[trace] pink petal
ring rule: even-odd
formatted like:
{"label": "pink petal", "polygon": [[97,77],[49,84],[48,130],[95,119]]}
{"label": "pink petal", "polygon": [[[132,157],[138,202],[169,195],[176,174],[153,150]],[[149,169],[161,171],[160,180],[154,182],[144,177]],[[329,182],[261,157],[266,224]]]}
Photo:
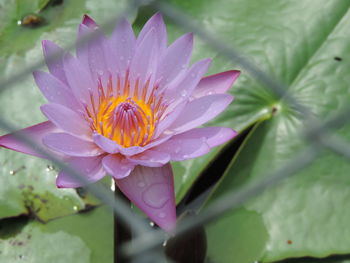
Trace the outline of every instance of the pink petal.
{"label": "pink petal", "polygon": [[[79,30],[78,39],[88,38],[88,40],[78,45],[77,50],[77,56],[81,63],[86,65],[89,69],[93,77],[93,79],[97,81],[99,77],[105,75],[105,79],[109,77],[109,73],[115,72],[117,67],[117,60],[109,44],[109,42],[103,33],[99,28],[95,27],[91,28],[84,24],[80,24]],[[92,39],[89,39],[89,36],[92,36]]]}
{"label": "pink petal", "polygon": [[189,130],[201,125],[217,116],[219,114],[230,104],[233,99],[232,95],[224,94],[216,94],[202,97],[194,100],[188,103],[182,113],[172,124],[168,129],[177,133],[181,133]]}
{"label": "pink petal", "polygon": [[[101,163],[102,157],[98,156],[99,157],[85,157],[71,158],[68,164],[77,172],[78,172],[90,183],[96,182],[104,177],[106,173],[103,168]],[[60,171],[58,175],[56,180],[56,184],[58,188],[75,188],[79,187],[84,186],[84,184],[70,175],[64,171]]]}
{"label": "pink petal", "polygon": [[228,71],[208,76],[202,79],[199,83],[197,87],[194,91],[192,95],[195,98],[199,98],[208,95],[225,93],[233,84],[240,74],[240,71],[234,70],[230,70],[232,71]]}
{"label": "pink petal", "polygon": [[144,151],[153,147],[169,139],[172,136],[165,136],[158,138],[150,143],[144,146],[145,147],[138,146],[134,146],[128,147],[126,148],[107,138],[97,133],[96,132],[93,136],[93,138],[94,142],[102,149],[106,152],[113,154],[115,153],[119,153],[126,156],[131,156],[144,152]]}
{"label": "pink petal", "polygon": [[93,81],[89,72],[87,71],[88,69],[87,65],[82,64],[80,61],[69,54],[66,54],[63,59],[64,63],[64,70],[70,87],[76,99],[88,105],[91,105],[90,94],[96,95],[96,85]]}
{"label": "pink petal", "polygon": [[118,69],[121,74],[124,75],[129,66],[129,65],[134,53],[136,44],[136,39],[134,33],[130,24],[126,19],[122,19],[118,24],[112,34],[111,40],[111,45],[118,53],[117,55]]}
{"label": "pink petal", "polygon": [[80,107],[71,90],[62,82],[56,78],[52,75],[48,73],[40,71],[37,71],[33,73],[35,81],[43,94],[48,100],[50,102],[61,104],[73,110],[78,110]]}
{"label": "pink petal", "polygon": [[98,156],[104,152],[99,148],[92,142],[82,140],[76,137],[66,133],[51,133],[43,138],[43,143],[48,147],[53,150],[70,156],[83,157]]}
{"label": "pink petal", "polygon": [[206,141],[199,137],[197,138],[190,139],[174,136],[169,140],[156,147],[151,149],[157,151],[164,153],[166,153],[170,155],[172,161],[180,161],[195,158],[203,155],[209,152],[210,148]]}
{"label": "pink petal", "polygon": [[82,23],[83,24],[88,27],[90,28],[94,28],[98,27],[98,26],[94,20],[89,16],[86,13],[83,18]]}
{"label": "pink petal", "polygon": [[[139,86],[143,87],[148,79],[152,76],[155,78],[156,69],[157,69],[158,58],[157,51],[155,29],[151,29],[147,34],[137,48],[134,56],[131,62],[130,69],[130,74],[132,83],[131,84],[131,89],[133,89],[138,78],[139,80]],[[153,83],[149,84],[152,88]],[[129,93],[133,94],[133,90]]]}
{"label": "pink petal", "polygon": [[149,32],[153,29],[155,30],[155,41],[156,39],[158,53],[161,54],[164,52],[167,46],[167,36],[166,27],[164,23],[162,15],[159,13],[157,13],[151,17],[146,23],[140,33],[137,40],[137,44],[140,45]]}
{"label": "pink petal", "polygon": [[57,132],[59,131],[57,127],[49,121],[45,121],[47,122],[40,123],[36,125],[23,129],[0,137],[0,146],[16,151],[35,156],[41,158],[47,159],[47,157],[40,154],[33,148],[27,145],[15,136],[17,133],[21,133],[23,136],[27,136],[35,145],[44,149],[46,148],[42,142],[43,137],[53,132]]}
{"label": "pink petal", "polygon": [[68,83],[65,74],[63,66],[63,61],[62,57],[67,52],[52,42],[47,40],[43,40],[42,43],[43,51],[46,63],[51,74],[66,84]]}
{"label": "pink petal", "polygon": [[204,59],[200,61],[199,61],[192,65],[192,66],[188,71],[183,79],[178,83],[171,83],[166,91],[166,93],[165,98],[170,99],[175,98],[179,98],[180,100],[187,99],[191,95],[201,79],[208,69],[209,65],[210,65],[211,59]]}
{"label": "pink petal", "polygon": [[175,200],[173,176],[171,166],[172,165],[168,164],[158,168],[153,168],[141,166],[137,166],[130,175],[123,179],[115,180],[117,185],[121,191],[153,221],[162,228],[168,231],[174,230],[176,223],[176,217]]}
{"label": "pink petal", "polygon": [[91,132],[90,128],[85,120],[77,113],[61,105],[53,103],[49,103],[51,104],[46,104],[41,106],[41,110],[46,117],[51,121],[58,127],[63,130],[69,133],[80,137],[86,140],[91,140]]}
{"label": "pink petal", "polygon": [[189,33],[184,35],[178,39],[171,45],[169,47],[166,51],[160,62],[157,79],[161,78],[160,86],[165,85],[170,82],[182,72],[186,71],[191,56],[193,45],[193,34]]}
{"label": "pink petal", "polygon": [[114,154],[119,152],[119,148],[116,142],[113,141],[109,139],[104,136],[97,133],[93,134],[93,141],[102,149],[106,152],[109,153]]}
{"label": "pink petal", "polygon": [[113,155],[107,155],[107,156],[103,158],[102,163],[105,170],[116,179],[121,179],[128,176],[134,168],[135,166],[136,165],[130,162],[121,155],[119,154],[115,154]]}
{"label": "pink petal", "polygon": [[237,135],[237,134],[238,133],[230,128],[220,127],[205,127],[203,128],[195,128],[186,132],[176,135],[172,138],[181,139],[196,139],[200,138],[208,144],[211,148],[222,144],[233,138]]}
{"label": "pink petal", "polygon": [[169,162],[170,160],[170,155],[167,153],[150,150],[141,153],[130,157],[128,157],[128,160],[136,165],[140,165],[150,167],[160,167]]}

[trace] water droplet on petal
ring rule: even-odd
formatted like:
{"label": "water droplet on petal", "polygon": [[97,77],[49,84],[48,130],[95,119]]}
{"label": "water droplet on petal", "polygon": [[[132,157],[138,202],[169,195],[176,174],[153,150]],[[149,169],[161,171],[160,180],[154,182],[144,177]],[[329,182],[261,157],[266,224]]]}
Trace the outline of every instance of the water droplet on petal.
{"label": "water droplet on petal", "polygon": [[186,90],[182,90],[181,92],[181,96],[184,97],[187,95],[187,91]]}
{"label": "water droplet on petal", "polygon": [[78,206],[73,206],[73,210],[76,211],[78,211]]}
{"label": "water droplet on petal", "polygon": [[139,182],[137,185],[141,188],[145,187],[145,183],[143,182]]}
{"label": "water droplet on petal", "polygon": [[144,202],[148,205],[153,208],[160,208],[164,207],[166,203],[170,200],[169,194],[168,187],[166,184],[162,183],[157,183],[159,184],[154,184],[152,185],[143,193],[142,198]]}

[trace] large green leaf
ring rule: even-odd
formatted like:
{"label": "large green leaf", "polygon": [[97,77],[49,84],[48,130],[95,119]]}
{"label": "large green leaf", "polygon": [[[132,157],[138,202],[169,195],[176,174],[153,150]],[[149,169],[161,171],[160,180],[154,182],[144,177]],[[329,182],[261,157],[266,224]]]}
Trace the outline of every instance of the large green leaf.
{"label": "large green leaf", "polygon": [[0,263],[16,263],[25,262],[46,263],[50,262],[59,263],[101,263],[99,262],[109,263],[113,262],[113,232],[113,218],[110,211],[103,206],[87,213],[69,216],[55,220],[47,224],[42,224],[36,221],[30,221],[24,225],[20,232],[16,232],[16,228],[22,227],[19,221],[16,225],[13,221],[0,222]]}
{"label": "large green leaf", "polygon": [[[349,3],[343,0],[329,1],[274,1],[264,0],[260,1],[226,0],[215,1],[205,0],[179,1],[173,0],[174,4],[197,21],[207,30],[229,45],[233,46],[242,52],[252,62],[275,78],[288,85],[292,83],[306,64],[337,24],[347,10]],[[236,99],[226,111],[208,125],[228,126],[238,131],[242,131],[257,121],[271,116],[273,108],[278,108],[280,101],[275,95],[243,71],[241,76],[231,90]],[[216,149],[204,157],[175,164],[175,168],[177,200],[180,201],[184,195],[199,175],[220,151],[222,149]],[[217,51],[211,49],[199,39],[195,38],[194,60],[205,57],[213,57],[213,63],[210,69],[210,74],[232,69],[240,69],[239,66],[220,56]],[[179,35],[179,28],[172,26],[168,26],[171,35]]]}
{"label": "large green leaf", "polygon": [[[350,92],[349,55],[350,49],[350,22],[349,2],[345,1],[310,1],[233,1],[231,17],[242,20],[233,27],[231,36],[240,38],[232,43],[246,43],[247,47],[241,47],[243,51],[247,52],[258,65],[290,86],[289,92],[295,97],[319,119],[324,121],[339,112],[350,103]],[[255,260],[270,262],[290,257],[301,257],[305,256],[322,257],[332,254],[346,254],[350,252],[349,224],[350,218],[350,179],[349,174],[350,164],[346,159],[325,151],[312,165],[277,187],[266,192],[252,201],[244,205],[244,209],[253,213],[249,220],[256,220],[256,213],[261,217],[257,225],[241,235],[241,239],[256,233],[257,240],[263,240],[266,236],[260,229],[261,223],[265,226],[268,236],[264,246],[263,253],[257,254]],[[302,115],[282,100],[260,101],[267,106],[276,105],[278,110],[269,120],[262,123],[247,140],[225,174],[223,178],[211,197],[210,202],[251,182],[262,178],[267,172],[275,170],[298,155],[300,150],[304,148],[306,143],[300,133],[307,127],[308,123]],[[224,235],[229,231],[234,233],[241,228],[240,224],[224,219],[236,216],[238,212],[233,212],[208,227],[209,239],[216,240],[219,251],[227,251],[236,248],[234,235],[231,240],[218,238],[220,232]],[[251,262],[251,259],[239,260],[241,254],[232,254],[230,260],[222,260],[218,257],[219,262]],[[337,134],[349,140],[350,130],[348,126],[337,131]],[[236,27],[245,29],[246,33],[234,34]],[[244,88],[258,91],[260,88],[250,85]],[[255,54],[249,52],[249,44],[255,47]],[[237,103],[242,94],[237,90]],[[230,124],[235,125],[236,117]],[[221,253],[216,251],[213,256]]]}
{"label": "large green leaf", "polygon": [[[47,0],[26,1],[12,0],[8,1],[0,0],[0,76],[9,78],[23,68],[43,59],[41,44],[41,40],[48,39],[64,46],[71,44],[75,38],[79,22],[85,13],[91,14],[98,22],[103,23],[120,12],[127,1],[119,1],[67,0],[58,5],[50,5]],[[42,160],[4,149],[0,149],[0,174],[1,178],[0,191],[0,218],[16,216],[20,214],[30,214],[43,221],[73,213],[85,208],[86,205],[97,204],[90,198],[83,198],[77,194],[75,190],[69,189],[57,189],[55,185],[55,177],[57,172],[48,161]],[[38,107],[46,102],[35,84],[31,75],[22,81],[0,93],[0,106],[1,118],[19,128],[30,126],[45,120]],[[41,16],[46,20],[43,25],[36,27],[22,27],[16,23],[25,16],[33,13]],[[0,130],[0,135],[6,132]]]}

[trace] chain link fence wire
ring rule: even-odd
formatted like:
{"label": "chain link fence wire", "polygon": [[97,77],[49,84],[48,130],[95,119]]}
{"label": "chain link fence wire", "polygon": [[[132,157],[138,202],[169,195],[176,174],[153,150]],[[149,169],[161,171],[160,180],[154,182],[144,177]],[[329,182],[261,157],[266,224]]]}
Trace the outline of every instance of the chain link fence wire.
{"label": "chain link fence wire", "polygon": [[[154,1],[133,0],[121,11],[114,17],[101,25],[102,30],[112,29],[121,17],[126,17],[136,11],[140,6],[149,5],[156,9],[186,31],[192,32],[220,54],[241,67],[255,79],[281,99],[287,102],[293,109],[302,114],[308,122],[308,127],[300,132],[300,136],[306,138],[310,144],[305,149],[295,155],[296,157],[279,169],[264,176],[262,180],[246,185],[240,189],[222,196],[201,212],[200,217],[192,217],[181,222],[173,234],[182,234],[200,225],[206,224],[218,218],[225,213],[241,206],[247,201],[253,198],[287,178],[294,175],[309,165],[318,158],[322,149],[327,149],[350,160],[350,144],[340,137],[332,133],[335,129],[344,125],[350,121],[350,107],[329,120],[321,122],[314,117],[310,110],[288,93],[288,88],[250,62],[232,45],[228,46],[211,32],[207,31],[203,26],[198,24],[191,17],[165,1],[158,0]],[[87,190],[105,204],[113,209],[114,214],[127,226],[131,229],[134,236],[133,240],[124,245],[123,250],[134,262],[164,262],[163,251],[159,249],[164,241],[164,232],[160,230],[152,230],[142,217],[133,213],[124,201],[99,184],[86,185]],[[35,147],[38,153],[44,155],[58,167],[68,172],[78,181],[86,182],[85,176],[67,165],[46,150],[38,147],[31,138],[19,132],[16,135],[19,140],[31,147]],[[46,64],[43,59],[5,79],[0,80],[0,94],[22,80],[33,72]],[[72,50],[77,46],[93,39],[97,35],[93,33],[88,35],[78,42],[71,43],[65,50]],[[0,117],[0,128],[8,132],[16,130],[13,124],[7,122]],[[47,59],[53,61],[61,57],[63,52],[58,52]]]}

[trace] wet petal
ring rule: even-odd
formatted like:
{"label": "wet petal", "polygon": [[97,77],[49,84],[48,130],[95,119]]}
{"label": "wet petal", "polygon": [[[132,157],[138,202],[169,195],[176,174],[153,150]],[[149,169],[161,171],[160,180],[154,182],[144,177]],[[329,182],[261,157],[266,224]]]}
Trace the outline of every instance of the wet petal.
{"label": "wet petal", "polygon": [[174,191],[174,186],[172,170],[170,164],[168,164],[158,168],[153,168],[141,166],[137,166],[130,175],[123,179],[115,180],[117,185],[121,191],[153,221],[162,228],[169,231],[175,228],[176,222],[175,196]]}
{"label": "wet petal", "polygon": [[61,104],[73,110],[78,110],[80,107],[71,90],[62,82],[56,78],[52,75],[48,73],[40,71],[37,71],[33,73],[35,81],[43,94],[47,99],[50,102]]}
{"label": "wet petal", "polygon": [[124,74],[128,68],[134,53],[136,44],[136,39],[134,33],[130,24],[126,19],[121,19],[120,24],[119,22],[112,34],[111,40],[111,47],[116,50],[117,54],[118,69],[120,73]]}
{"label": "wet petal", "polygon": [[167,46],[167,36],[166,27],[164,23],[162,15],[159,13],[157,13],[151,17],[146,23],[140,33],[137,40],[137,44],[140,45],[144,39],[151,30],[155,30],[155,38],[157,45],[158,53],[161,54],[164,52]]}
{"label": "wet petal", "polygon": [[152,149],[160,152],[169,154],[172,161],[180,161],[195,158],[205,154],[209,152],[210,148],[206,141],[201,138],[188,139],[184,138],[177,138],[176,136],[158,146]]}
{"label": "wet petal", "polygon": [[200,61],[199,61],[192,65],[190,69],[186,73],[185,77],[179,82],[169,84],[165,97],[168,99],[172,99],[177,98],[181,100],[183,100],[189,98],[205,73],[206,73],[211,62],[211,59],[204,59]]}
{"label": "wet petal", "polygon": [[202,97],[207,95],[225,93],[233,84],[240,74],[240,71],[234,70],[232,70],[208,76],[202,79],[201,80],[198,85],[194,91],[192,95],[195,99],[196,98]]}
{"label": "wet petal", "polygon": [[197,139],[199,138],[206,142],[209,146],[210,147],[214,147],[222,144],[233,138],[237,135],[237,132],[230,128],[220,127],[206,127],[202,128],[196,128],[180,134],[174,136],[173,138],[180,139]]}
{"label": "wet petal", "polygon": [[87,122],[77,113],[61,105],[53,103],[41,105],[41,109],[44,115],[58,127],[63,130],[73,135],[75,135],[87,140],[91,140],[90,136],[91,132]]}
{"label": "wet petal", "polygon": [[104,169],[111,175],[116,179],[121,179],[128,176],[134,168],[135,166],[136,165],[130,162],[120,154],[113,154],[115,155],[110,154],[103,158],[103,161],[102,161]]}
{"label": "wet petal", "polygon": [[161,60],[157,75],[157,79],[161,78],[160,86],[165,85],[170,82],[182,72],[186,71],[191,56],[193,45],[193,35],[194,34],[190,33],[183,36],[176,40],[173,44],[169,46]]}
{"label": "wet petal", "polygon": [[92,142],[82,140],[76,137],[66,133],[51,133],[43,138],[43,142],[46,146],[55,151],[71,156],[81,157],[98,156],[104,152],[99,148]]}
{"label": "wet petal", "polygon": [[[115,54],[112,50],[110,46],[109,42],[103,33],[99,28],[95,27],[90,28],[84,24],[80,24],[79,30],[78,39],[82,39],[87,38],[88,40],[81,43],[77,48],[77,56],[82,63],[87,65],[92,75],[95,80],[104,75],[108,78],[110,72],[116,72],[117,64]],[[92,39],[88,39],[90,35]]]}
{"label": "wet petal", "polygon": [[[151,29],[147,34],[137,48],[131,62],[130,68],[131,88],[135,88],[137,79],[139,79],[139,86],[143,87],[148,79],[151,77],[155,78],[156,68],[157,70],[158,59],[155,30]],[[152,87],[153,83],[150,83],[151,88]]]}
{"label": "wet petal", "polygon": [[64,65],[64,69],[67,79],[69,85],[74,95],[78,101],[86,103],[87,105],[91,105],[90,94],[96,94],[95,89],[96,91],[96,85],[91,78],[90,74],[87,70],[89,69],[83,65],[80,61],[69,54],[65,54],[63,61]]}
{"label": "wet petal", "polygon": [[226,94],[216,94],[202,97],[194,100],[188,103],[184,109],[181,114],[172,124],[168,129],[177,133],[181,133],[189,130],[199,126],[212,119],[222,112],[231,102],[234,98],[230,95]]}
{"label": "wet petal", "polygon": [[128,160],[136,165],[140,165],[150,167],[160,167],[166,164],[170,161],[170,156],[168,153],[155,151],[151,150],[147,150],[147,151],[140,153],[140,154],[129,157]]}
{"label": "wet petal", "polygon": [[[20,133],[24,136],[28,137],[35,145],[44,149],[47,148],[42,144],[42,139],[49,134],[54,132],[58,132],[60,130],[56,126],[49,121],[45,121],[47,122],[40,123],[36,125],[23,129],[0,137],[0,146],[16,151],[46,159],[48,158],[42,155],[35,150],[35,148],[29,146],[16,137],[16,133]],[[58,155],[59,158],[63,155]],[[57,156],[57,154],[54,155]]]}
{"label": "wet petal", "polygon": [[63,61],[62,57],[67,52],[52,42],[48,40],[43,40],[42,43],[43,50],[46,63],[51,74],[63,82],[63,83],[68,84],[64,70],[63,65]]}
{"label": "wet petal", "polygon": [[[103,157],[99,156],[97,157],[83,157],[71,158],[68,164],[75,171],[81,174],[89,183],[93,183],[103,178],[106,173],[103,168],[101,162]],[[56,183],[57,187],[62,188],[75,188],[79,187],[84,186],[84,183],[75,178],[74,175],[70,175],[70,174],[64,171],[60,171],[56,179]]]}

